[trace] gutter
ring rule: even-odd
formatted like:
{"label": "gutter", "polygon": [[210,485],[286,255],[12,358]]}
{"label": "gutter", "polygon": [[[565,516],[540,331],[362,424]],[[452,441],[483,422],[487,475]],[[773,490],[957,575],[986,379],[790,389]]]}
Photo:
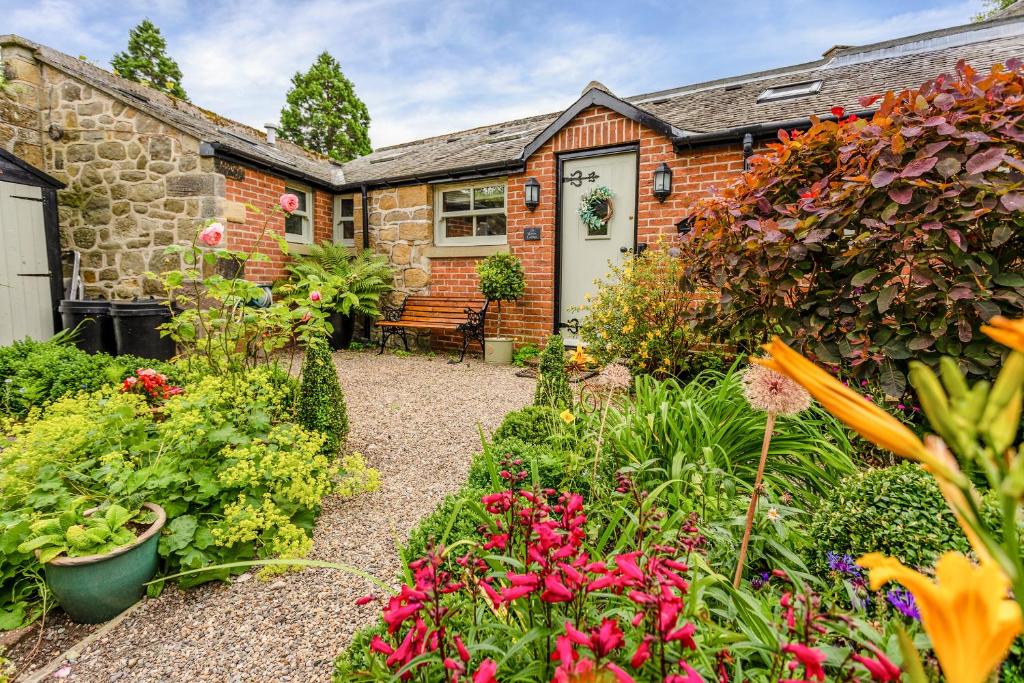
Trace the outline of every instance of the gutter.
{"label": "gutter", "polygon": [[[761,139],[775,137],[780,129],[795,129],[804,130],[811,126],[810,116],[792,119],[744,125],[718,131],[677,136],[672,138],[673,146],[675,151],[691,150],[695,148],[733,142],[741,142],[748,134],[753,139]],[[849,113],[861,118],[866,118],[871,116],[875,113],[876,109],[865,109]],[[827,115],[816,118],[820,120],[837,120],[836,116]]]}
{"label": "gutter", "polygon": [[[200,156],[209,157],[217,157],[255,168],[259,170],[271,171],[278,175],[297,180],[302,180],[319,189],[330,192],[336,192],[336,186],[320,178],[289,165],[269,162],[262,158],[248,154],[236,148],[229,147],[219,142],[200,142]],[[358,184],[352,189],[359,189]]]}
{"label": "gutter", "polygon": [[473,177],[485,177],[520,172],[525,169],[525,162],[520,159],[472,165],[439,171],[430,173],[410,174],[375,180],[347,183],[333,186],[333,191],[340,193],[351,191],[408,185],[433,183],[433,184],[466,179]]}

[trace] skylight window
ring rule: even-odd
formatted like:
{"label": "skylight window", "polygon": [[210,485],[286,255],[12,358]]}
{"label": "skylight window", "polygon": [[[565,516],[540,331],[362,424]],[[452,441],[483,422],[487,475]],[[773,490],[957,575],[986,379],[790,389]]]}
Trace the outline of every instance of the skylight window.
{"label": "skylight window", "polygon": [[800,97],[816,94],[820,91],[822,84],[822,80],[817,80],[768,88],[758,96],[757,103],[761,103]]}

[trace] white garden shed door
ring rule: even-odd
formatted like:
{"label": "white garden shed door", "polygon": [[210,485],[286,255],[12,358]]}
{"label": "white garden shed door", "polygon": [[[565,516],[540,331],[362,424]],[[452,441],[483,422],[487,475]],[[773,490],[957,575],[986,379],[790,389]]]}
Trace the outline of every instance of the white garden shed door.
{"label": "white garden shed door", "polygon": [[54,324],[44,218],[43,192],[41,188],[0,181],[0,345],[6,345],[26,337],[38,340],[46,340],[54,334]]}

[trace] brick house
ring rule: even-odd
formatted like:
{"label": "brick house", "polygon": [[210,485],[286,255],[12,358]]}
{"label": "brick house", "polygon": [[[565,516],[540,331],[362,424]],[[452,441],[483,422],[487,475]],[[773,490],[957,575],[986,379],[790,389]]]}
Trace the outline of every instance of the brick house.
{"label": "brick house", "polygon": [[[70,185],[60,210],[64,242],[88,255],[93,292],[121,296],[147,284],[123,284],[138,265],[165,267],[158,245],[188,238],[196,222],[208,216],[226,220],[232,248],[250,248],[262,223],[244,204],[269,205],[287,188],[302,192],[308,211],[290,226],[271,225],[297,243],[329,239],[386,253],[396,268],[396,286],[403,293],[475,294],[477,260],[503,250],[520,257],[527,272],[526,295],[505,311],[506,329],[522,341],[538,342],[556,330],[573,337],[582,297],[609,262],[676,235],[689,202],[741,173],[747,156],[779,130],[809,126],[808,115],[829,116],[833,105],[864,115],[858,97],[917,85],[965,60],[978,70],[1024,54],[1024,17],[1019,14],[865,46],[835,46],[817,61],[630,97],[620,97],[594,82],[566,110],[382,148],[340,166],[264,134],[126,81],[55,51],[15,37],[0,37],[9,82],[37,89],[37,96],[21,94],[0,110],[0,143]],[[577,213],[581,196],[599,186],[610,189],[611,214],[604,228],[587,231]],[[278,259],[245,275],[263,282],[280,275],[282,264]],[[103,189],[101,198],[77,199],[75,185]],[[667,191],[655,192],[655,175],[670,179]],[[106,145],[109,137],[124,147],[123,154]],[[527,201],[529,188],[537,190],[536,203]]]}

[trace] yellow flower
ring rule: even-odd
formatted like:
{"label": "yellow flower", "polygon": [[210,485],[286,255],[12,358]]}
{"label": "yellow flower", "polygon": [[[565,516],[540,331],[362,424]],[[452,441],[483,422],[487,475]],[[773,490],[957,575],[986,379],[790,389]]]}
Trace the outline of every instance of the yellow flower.
{"label": "yellow flower", "polygon": [[561,419],[567,424],[573,423],[576,419],[574,413],[568,409],[564,409],[560,415]]}
{"label": "yellow flower", "polygon": [[[917,436],[909,429],[874,403],[843,384],[776,337],[763,347],[769,354],[770,358],[753,358],[752,362],[771,369],[792,379],[801,385],[831,413],[866,439],[901,456],[924,463],[930,466],[937,464],[935,459]],[[938,472],[945,469],[936,467],[933,471]]]}
{"label": "yellow flower", "polygon": [[978,567],[958,553],[947,552],[936,563],[936,582],[896,560],[874,552],[859,559],[857,563],[869,570],[872,590],[877,590],[888,581],[897,581],[912,593],[919,609],[923,626],[928,634],[947,681],[951,683],[984,683],[989,675],[1005,658],[1013,641],[1022,630],[1022,618],[1019,606],[1007,597],[1009,581],[996,565],[987,562]]}
{"label": "yellow flower", "polygon": [[980,330],[997,342],[1020,352],[1024,353],[1024,319],[1011,320],[1001,316],[995,316],[990,320],[988,325],[983,325]]}

